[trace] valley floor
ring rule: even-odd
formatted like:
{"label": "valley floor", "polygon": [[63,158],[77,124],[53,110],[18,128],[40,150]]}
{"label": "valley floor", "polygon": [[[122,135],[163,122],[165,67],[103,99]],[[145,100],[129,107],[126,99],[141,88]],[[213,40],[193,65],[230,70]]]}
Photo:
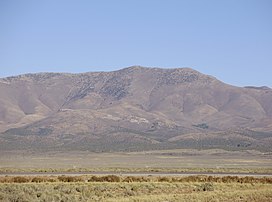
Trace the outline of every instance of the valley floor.
{"label": "valley floor", "polygon": [[119,153],[94,153],[86,151],[52,152],[42,152],[40,153],[28,151],[0,151],[0,172],[54,172],[58,171],[62,172],[107,171],[121,172],[125,171],[132,172],[191,172],[232,172],[247,173],[251,172],[258,173],[272,173],[272,153],[262,153],[258,151],[251,150],[245,151],[228,151],[216,149],[208,150],[195,150],[181,149],[179,150],[167,150],[155,151]]}
{"label": "valley floor", "polygon": [[[0,201],[6,202],[15,201],[107,201],[115,202],[144,201],[158,202],[201,201],[272,201],[272,154],[255,151],[227,151],[214,149],[212,150],[173,150],[118,153],[97,153],[73,151],[67,152],[52,152],[8,151],[0,152]],[[204,173],[205,175],[182,176],[187,172]],[[105,176],[107,172],[115,175]],[[141,172],[148,173],[141,177]],[[87,175],[83,175],[85,171],[90,173]],[[128,175],[135,172],[134,176]],[[221,176],[215,173],[223,173]],[[94,175],[99,172],[103,174]],[[21,176],[16,176],[17,172]],[[174,175],[180,173],[182,175]]]}

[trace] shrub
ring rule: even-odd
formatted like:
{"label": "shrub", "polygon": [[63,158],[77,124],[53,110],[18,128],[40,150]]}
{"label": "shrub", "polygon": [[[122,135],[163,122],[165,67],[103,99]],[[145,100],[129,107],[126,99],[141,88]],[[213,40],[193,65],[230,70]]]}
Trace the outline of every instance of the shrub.
{"label": "shrub", "polygon": [[124,178],[123,181],[124,182],[138,182],[143,178],[139,177],[132,176],[128,176]]}
{"label": "shrub", "polygon": [[203,183],[205,184],[198,185],[195,190],[196,191],[214,191],[214,187],[213,184],[209,183]]}
{"label": "shrub", "polygon": [[13,182],[18,183],[24,183],[29,182],[29,179],[25,177],[19,176],[13,178]]}
{"label": "shrub", "polygon": [[159,177],[158,180],[158,182],[170,182],[173,180],[169,177]]}
{"label": "shrub", "polygon": [[67,176],[61,175],[63,176],[59,176],[58,179],[59,181],[64,182],[80,182],[84,180],[80,177],[74,176]]}
{"label": "shrub", "polygon": [[119,177],[115,175],[109,175],[107,176],[102,176],[101,178],[103,182],[120,182],[121,181],[120,177]]}
{"label": "shrub", "polygon": [[121,178],[119,176],[113,175],[106,175],[108,176],[103,176],[97,177],[99,176],[92,176],[89,180],[88,178],[88,182],[121,182]]}
{"label": "shrub", "polygon": [[46,179],[39,177],[35,177],[30,181],[33,182],[38,183],[46,181],[44,180]]}
{"label": "shrub", "polygon": [[100,182],[101,181],[100,177],[94,176],[93,176],[87,180],[89,181],[87,182]]}

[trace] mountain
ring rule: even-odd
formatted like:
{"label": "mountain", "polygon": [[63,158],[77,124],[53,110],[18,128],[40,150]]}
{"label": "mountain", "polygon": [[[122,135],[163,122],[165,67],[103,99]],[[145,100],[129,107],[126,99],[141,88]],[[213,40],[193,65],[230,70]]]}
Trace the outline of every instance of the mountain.
{"label": "mountain", "polygon": [[86,150],[99,152],[104,151],[134,151],[156,149],[195,148],[199,149],[212,148],[220,148],[232,150],[254,149],[263,151],[271,151],[272,139],[272,89],[265,87],[237,87],[226,84],[211,76],[206,75],[189,68],[176,68],[172,69],[148,68],[134,66],[111,72],[93,72],[77,74],[57,73],[48,73],[28,74],[0,79],[0,150],[22,150],[26,149],[37,150]]}

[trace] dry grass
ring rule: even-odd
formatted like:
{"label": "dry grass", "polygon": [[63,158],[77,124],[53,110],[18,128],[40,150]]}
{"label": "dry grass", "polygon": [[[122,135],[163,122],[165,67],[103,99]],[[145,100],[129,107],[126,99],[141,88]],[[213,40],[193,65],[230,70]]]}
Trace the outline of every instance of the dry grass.
{"label": "dry grass", "polygon": [[191,182],[224,183],[238,183],[242,184],[247,183],[253,183],[272,184],[272,177],[252,177],[248,176],[244,177],[232,176],[228,176],[218,177],[214,176],[198,175],[183,177],[168,177],[146,176],[119,176],[115,175],[95,176],[86,175],[78,176],[72,176],[62,175],[60,176],[8,176],[0,177],[0,183],[28,183],[57,182],[128,182],[126,183],[135,182],[155,182],[182,183]]}
{"label": "dry grass", "polygon": [[181,201],[272,201],[272,184],[260,183],[224,183],[181,182],[129,182],[131,183],[123,182],[55,182],[51,183],[43,182],[37,183],[30,182],[26,183],[0,183],[0,201],[8,202],[11,201],[26,201],[30,202],[35,201],[106,201],[116,202],[139,201],[163,202],[168,201],[174,202]]}
{"label": "dry grass", "polygon": [[205,176],[171,177],[160,177],[150,176],[146,177],[140,176],[118,176],[114,175],[100,176],[91,176],[87,175],[77,176],[10,176],[0,177],[0,201],[8,202],[12,201],[100,201],[122,202],[131,201],[156,201],[161,202],[169,201],[173,202],[180,201],[266,201],[272,201],[272,178],[262,177],[264,178],[228,176],[223,177]]}

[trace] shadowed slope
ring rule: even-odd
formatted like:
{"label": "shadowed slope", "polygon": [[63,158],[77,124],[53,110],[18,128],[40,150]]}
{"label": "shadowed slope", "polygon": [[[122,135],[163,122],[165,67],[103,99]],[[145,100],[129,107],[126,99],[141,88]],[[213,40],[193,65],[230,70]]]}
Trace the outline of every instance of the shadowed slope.
{"label": "shadowed slope", "polygon": [[0,79],[0,129],[2,133],[0,137],[1,149],[29,148],[60,149],[78,149],[98,151],[111,150],[138,150],[172,148],[204,148],[217,147],[229,149],[268,149],[272,142],[272,89],[265,87],[260,88],[252,87],[241,88],[224,84],[213,77],[202,74],[190,68],[162,69],[158,68],[146,68],[135,66],[112,72],[100,72],[77,74],[43,73],[22,75]]}

